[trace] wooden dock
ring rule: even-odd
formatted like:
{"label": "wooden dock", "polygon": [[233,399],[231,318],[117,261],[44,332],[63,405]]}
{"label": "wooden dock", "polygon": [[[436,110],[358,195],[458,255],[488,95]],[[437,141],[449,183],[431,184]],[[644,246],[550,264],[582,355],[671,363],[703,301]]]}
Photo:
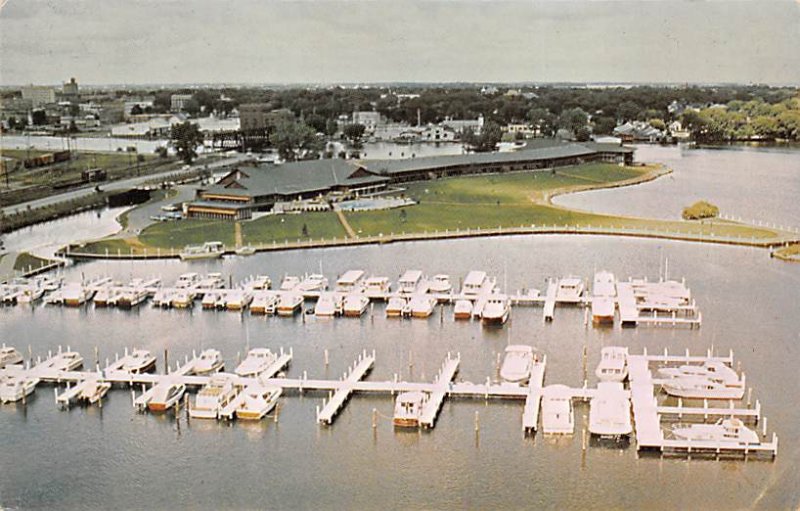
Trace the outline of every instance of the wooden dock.
{"label": "wooden dock", "polygon": [[374,352],[369,356],[365,349],[350,369],[343,376],[341,386],[335,390],[323,404],[322,409],[317,408],[316,418],[318,423],[329,425],[332,424],[336,416],[352,394],[353,390],[353,384],[363,379],[373,367],[375,362],[375,356]]}
{"label": "wooden dock", "polygon": [[449,352],[447,357],[433,381],[433,389],[429,394],[428,400],[424,402],[420,416],[419,422],[422,427],[433,428],[438,414],[441,409],[443,401],[451,383],[457,374],[460,361],[460,354],[453,358]]}
{"label": "wooden dock", "polygon": [[538,428],[539,416],[546,365],[546,355],[542,360],[535,362],[532,370],[527,394],[525,398],[525,403],[523,411],[522,426],[524,432],[535,432]]}

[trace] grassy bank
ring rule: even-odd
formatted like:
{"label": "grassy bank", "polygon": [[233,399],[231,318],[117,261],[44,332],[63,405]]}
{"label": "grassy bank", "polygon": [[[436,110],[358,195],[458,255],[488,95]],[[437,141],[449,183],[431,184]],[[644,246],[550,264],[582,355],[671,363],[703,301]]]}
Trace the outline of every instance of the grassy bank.
{"label": "grassy bank", "polygon": [[800,244],[792,244],[785,247],[775,250],[772,255],[777,258],[788,261],[796,262],[800,262]]}

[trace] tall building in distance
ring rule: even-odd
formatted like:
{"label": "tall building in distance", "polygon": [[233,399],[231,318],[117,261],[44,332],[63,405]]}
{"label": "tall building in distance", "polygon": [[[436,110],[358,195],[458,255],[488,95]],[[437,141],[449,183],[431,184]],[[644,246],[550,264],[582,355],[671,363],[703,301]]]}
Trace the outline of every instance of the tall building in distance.
{"label": "tall building in distance", "polygon": [[172,94],[171,97],[171,111],[176,112],[183,111],[185,107],[187,102],[192,99],[193,96],[190,94]]}
{"label": "tall building in distance", "polygon": [[23,100],[29,101],[32,108],[39,108],[45,105],[55,103],[56,99],[54,87],[29,85],[22,87],[21,91]]}
{"label": "tall building in distance", "polygon": [[62,87],[62,96],[67,100],[78,100],[80,95],[79,90],[79,86],[75,78],[71,77],[69,82],[64,83]]}

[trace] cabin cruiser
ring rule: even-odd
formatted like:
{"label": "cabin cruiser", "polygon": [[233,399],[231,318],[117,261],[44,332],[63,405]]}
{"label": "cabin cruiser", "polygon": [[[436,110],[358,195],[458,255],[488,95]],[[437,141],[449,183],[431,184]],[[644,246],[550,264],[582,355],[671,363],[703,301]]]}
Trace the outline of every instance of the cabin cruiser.
{"label": "cabin cruiser", "polygon": [[613,273],[606,271],[597,271],[594,276],[592,290],[592,295],[595,297],[616,297],[616,290],[615,277]]}
{"label": "cabin cruiser", "polygon": [[571,397],[571,389],[564,385],[557,384],[548,386],[543,389],[543,396],[541,405],[543,432],[546,434],[572,434],[574,431],[574,411]]}
{"label": "cabin cruiser", "polygon": [[200,282],[200,277],[198,273],[194,272],[189,272],[180,275],[176,281],[174,287],[180,289],[184,289],[194,287]]}
{"label": "cabin cruiser", "polygon": [[136,374],[146,372],[154,368],[156,364],[156,359],[148,350],[136,349],[131,352],[120,368],[121,371]]}
{"label": "cabin cruiser", "polygon": [[173,291],[169,289],[162,288],[157,290],[154,294],[152,301],[153,307],[167,308],[171,307]]}
{"label": "cabin cruiser", "polygon": [[326,290],[328,286],[328,279],[320,274],[312,274],[306,276],[298,286],[298,290],[304,293],[307,292],[321,292]]}
{"label": "cabin cruiser", "polygon": [[415,318],[428,318],[433,314],[437,301],[436,299],[426,294],[418,294],[411,297],[408,303],[411,311],[411,316]]}
{"label": "cabin cruiser", "polygon": [[407,270],[400,278],[398,282],[398,292],[402,294],[412,294],[427,291],[424,289],[420,289],[422,281],[422,272],[418,270]]}
{"label": "cabin cruiser", "polygon": [[428,394],[421,392],[406,392],[398,395],[395,405],[393,419],[393,423],[395,427],[419,427],[422,413],[423,407],[429,398]]}
{"label": "cabin cruiser", "polygon": [[226,283],[222,273],[216,272],[209,273],[197,283],[194,287],[197,295],[204,295],[208,291],[214,290],[217,291],[222,288],[226,288]]}
{"label": "cabin cruiser", "polygon": [[254,290],[269,290],[271,287],[271,277],[264,275],[258,275],[250,282],[249,286]]}
{"label": "cabin cruiser", "polygon": [[605,296],[593,296],[591,302],[592,320],[594,325],[608,325],[613,324],[614,321],[616,304],[613,298]]}
{"label": "cabin cruiser", "polygon": [[83,357],[78,352],[72,351],[66,351],[58,354],[57,356],[50,360],[50,367],[57,371],[71,371],[80,368],[83,364]]}
{"label": "cabin cruiser", "polygon": [[0,369],[9,366],[18,364],[22,364],[24,360],[22,354],[17,350],[13,347],[3,344],[0,348]]}
{"label": "cabin cruiser", "polygon": [[321,317],[331,317],[341,315],[343,312],[343,306],[344,298],[339,294],[331,292],[326,292],[321,294],[315,305],[314,312],[315,315]]}
{"label": "cabin cruiser", "polygon": [[116,300],[116,296],[119,292],[118,290],[110,287],[103,287],[98,290],[95,294],[93,300],[95,307],[106,307],[115,304]]}
{"label": "cabin cruiser", "polygon": [[198,393],[195,399],[194,405],[190,407],[189,415],[193,418],[216,419],[221,409],[228,405],[232,399],[236,396],[236,389],[234,385],[234,379],[233,375],[222,373],[217,373],[212,375],[209,381]]}
{"label": "cabin cruiser", "polygon": [[176,291],[173,295],[171,300],[171,304],[173,308],[188,308],[192,307],[194,301],[195,295],[195,291],[188,289],[181,289]]}
{"label": "cabin cruiser", "polygon": [[559,280],[556,293],[556,301],[563,303],[580,303],[583,295],[584,285],[582,279],[575,277],[567,277]]}
{"label": "cabin cruiser", "polygon": [[95,377],[89,381],[85,381],[82,390],[78,396],[78,400],[89,404],[94,404],[100,401],[107,393],[110,389],[112,385],[110,382],[100,380],[99,378]]}
{"label": "cabin cruiser", "polygon": [[384,277],[370,277],[365,282],[364,291],[367,297],[372,299],[379,298],[384,299],[391,289],[391,284],[388,278]]}
{"label": "cabin cruiser", "polygon": [[253,296],[254,298],[249,307],[251,314],[274,314],[277,307],[278,298],[276,295],[269,293],[259,293]]}
{"label": "cabin cruiser", "polygon": [[622,382],[627,378],[628,374],[627,360],[628,354],[628,347],[607,346],[601,349],[601,359],[596,369],[595,373],[598,379],[603,382]]}
{"label": "cabin cruiser", "polygon": [[438,274],[433,276],[429,283],[429,292],[436,294],[448,294],[452,291],[452,287],[449,276],[445,274]]}
{"label": "cabin cruiser", "polygon": [[759,445],[761,442],[757,433],[745,426],[741,419],[735,418],[721,419],[714,424],[693,424],[673,427],[672,432],[675,437],[686,440],[712,442],[716,444],[745,445]]}
{"label": "cabin cruiser", "polygon": [[201,301],[201,305],[203,309],[209,310],[214,309],[220,309],[225,308],[226,302],[224,293],[220,291],[210,292],[205,293]]}
{"label": "cabin cruiser", "polygon": [[20,401],[24,399],[35,391],[36,386],[40,380],[34,377],[26,376],[22,374],[10,374],[0,381],[0,402],[4,403]]}
{"label": "cabin cruiser", "polygon": [[505,294],[493,294],[488,297],[481,311],[481,320],[484,325],[502,325],[507,321],[510,314],[510,300]]}
{"label": "cabin cruiser", "polygon": [[282,393],[281,387],[272,386],[250,385],[243,390],[241,398],[235,412],[237,419],[244,420],[260,420],[273,410],[277,404],[278,400]]}
{"label": "cabin cruiser", "polygon": [[534,361],[533,347],[526,345],[510,345],[506,347],[504,359],[500,371],[500,376],[505,382],[517,384],[524,384],[529,381]]}
{"label": "cabin cruiser", "polygon": [[402,297],[393,297],[389,299],[386,308],[386,317],[402,317],[405,310],[408,304],[407,299]]}
{"label": "cabin cruiser", "polygon": [[185,261],[209,259],[213,259],[220,258],[224,252],[224,243],[217,241],[213,241],[198,245],[190,245],[185,247],[179,254],[180,259]]}
{"label": "cabin cruiser", "polygon": [[630,435],[633,429],[631,418],[631,405],[628,397],[621,382],[606,382],[598,383],[597,392],[590,402],[589,427],[589,433],[603,437],[620,437]]}
{"label": "cabin cruiser", "polygon": [[678,367],[662,367],[657,370],[659,377],[664,378],[697,377],[702,377],[721,382],[735,382],[739,380],[738,374],[730,367],[720,361],[709,360],[700,365],[682,365]]}
{"label": "cabin cruiser", "polygon": [[257,376],[265,371],[277,361],[278,357],[267,348],[256,348],[249,350],[245,358],[236,368],[234,372],[238,375],[244,377],[253,377]]}
{"label": "cabin cruiser", "polygon": [[337,281],[335,291],[342,293],[350,293],[357,292],[362,285],[362,283],[364,276],[364,271],[360,270],[349,270],[342,275]]}
{"label": "cabin cruiser", "polygon": [[88,286],[85,286],[80,283],[67,283],[61,291],[63,304],[70,307],[77,307],[82,305],[93,296],[93,293]]}
{"label": "cabin cruiser", "polygon": [[200,353],[199,357],[196,358],[191,372],[196,375],[203,375],[216,372],[220,370],[224,367],[224,361],[219,350],[213,349],[206,349]]}
{"label": "cabin cruiser", "polygon": [[349,317],[359,317],[364,314],[369,304],[369,298],[362,294],[359,293],[347,295],[344,301],[343,312],[344,310],[344,316]]}
{"label": "cabin cruiser", "polygon": [[280,291],[292,291],[298,287],[301,282],[300,278],[296,276],[292,276],[286,275],[282,280],[281,284],[279,288]]}
{"label": "cabin cruiser", "polygon": [[745,384],[744,378],[733,381],[722,381],[701,376],[680,376],[668,379],[662,382],[662,388],[670,395],[683,398],[708,399],[740,399],[744,396]]}
{"label": "cabin cruiser", "polygon": [[137,306],[146,300],[149,294],[146,288],[142,286],[137,286],[132,288],[128,288],[122,291],[116,298],[116,305],[120,308],[130,309]]}
{"label": "cabin cruiser", "polygon": [[471,319],[472,315],[473,305],[470,300],[462,299],[464,300],[456,300],[454,307],[454,317],[456,320]]}
{"label": "cabin cruiser", "polygon": [[226,302],[226,308],[229,310],[240,311],[246,308],[253,300],[253,295],[251,291],[244,289],[236,289],[228,292]]}
{"label": "cabin cruiser", "polygon": [[185,392],[186,388],[185,384],[176,380],[174,381],[168,381],[157,384],[152,390],[152,394],[150,399],[147,404],[148,409],[153,412],[161,412],[165,411],[179,403]]}
{"label": "cabin cruiser", "polygon": [[470,271],[463,282],[462,291],[462,295],[475,296],[484,292],[492,285],[487,276],[486,272],[480,271]]}
{"label": "cabin cruiser", "polygon": [[277,307],[277,314],[280,316],[292,316],[301,309],[304,301],[302,294],[291,292],[286,292],[281,295]]}

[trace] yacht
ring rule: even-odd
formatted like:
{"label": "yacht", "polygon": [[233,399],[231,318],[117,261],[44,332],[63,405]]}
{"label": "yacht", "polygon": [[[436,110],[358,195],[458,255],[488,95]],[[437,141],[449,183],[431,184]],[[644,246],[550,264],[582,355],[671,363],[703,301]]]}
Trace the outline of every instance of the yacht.
{"label": "yacht", "polygon": [[408,303],[406,298],[400,297],[393,297],[389,299],[386,308],[386,317],[401,317]]}
{"label": "yacht", "polygon": [[470,300],[462,299],[464,300],[456,300],[454,307],[454,318],[457,320],[471,319],[472,315],[473,305]]}
{"label": "yacht", "polygon": [[156,359],[149,351],[138,349],[131,352],[119,370],[134,374],[138,374],[146,372],[154,368],[156,364]]}
{"label": "yacht", "polygon": [[224,367],[224,360],[222,359],[220,351],[213,349],[206,349],[200,353],[199,357],[196,357],[192,373],[196,375],[204,375],[217,372]]}
{"label": "yacht", "polygon": [[320,274],[310,274],[312,275],[307,275],[299,285],[298,288],[301,292],[321,292],[326,290],[328,286],[328,279]]}
{"label": "yacht", "polygon": [[83,388],[78,396],[78,400],[82,401],[91,405],[100,401],[107,393],[110,389],[112,385],[110,382],[102,381],[98,378],[92,378],[90,382],[84,382]]}
{"label": "yacht", "polygon": [[242,377],[255,377],[262,373],[277,361],[278,356],[266,348],[255,348],[250,350],[245,358],[236,368],[234,373]]}
{"label": "yacht", "polygon": [[236,417],[241,420],[260,420],[273,410],[277,404],[278,400],[282,393],[281,387],[271,386],[252,385],[247,387],[242,391],[244,395],[236,409]]}
{"label": "yacht", "polygon": [[184,383],[177,381],[169,381],[158,384],[154,387],[151,398],[147,405],[149,410],[153,412],[161,412],[165,411],[179,403],[185,393],[186,387]]}
{"label": "yacht", "polygon": [[491,283],[487,277],[486,272],[480,271],[470,271],[464,280],[461,293],[464,295],[475,296],[484,292],[489,287]]}
{"label": "yacht", "polygon": [[595,373],[598,379],[603,382],[622,382],[628,377],[628,369],[627,365],[628,347],[609,346],[601,349],[601,359],[596,369]]}
{"label": "yacht", "polygon": [[529,381],[534,361],[533,347],[526,345],[510,345],[506,347],[504,359],[500,371],[500,376],[505,382],[519,384],[525,384]]}
{"label": "yacht", "polygon": [[176,281],[174,287],[180,289],[184,289],[194,287],[201,281],[200,277],[198,273],[194,272],[189,272],[180,275]]}
{"label": "yacht", "polygon": [[677,367],[667,367],[659,368],[657,372],[660,378],[698,377],[702,377],[721,382],[735,382],[739,380],[739,377],[733,369],[720,361],[709,360],[700,365],[684,365]]}
{"label": "yacht", "polygon": [[335,291],[343,293],[350,293],[359,291],[363,283],[364,271],[360,270],[349,270],[342,275],[337,281]]}
{"label": "yacht", "polygon": [[429,292],[436,294],[447,294],[451,293],[452,287],[449,275],[443,274],[438,274],[433,276],[429,283]]}
{"label": "yacht", "polygon": [[543,389],[543,396],[541,405],[543,432],[546,434],[572,434],[574,431],[574,411],[571,396],[571,389],[564,385],[557,384],[548,386]]}
{"label": "yacht", "polygon": [[300,278],[296,276],[292,276],[286,275],[283,279],[279,288],[280,291],[292,291],[299,286],[301,282]]}
{"label": "yacht", "polygon": [[22,354],[17,350],[13,347],[3,344],[0,348],[0,369],[4,368],[4,367],[18,364],[22,364],[24,360]]}
{"label": "yacht", "polygon": [[256,249],[250,245],[245,245],[247,246],[242,246],[236,249],[235,251],[235,255],[246,256],[252,255],[256,253]]}
{"label": "yacht", "polygon": [[761,442],[757,433],[745,426],[741,419],[735,418],[721,419],[714,424],[693,424],[673,427],[672,432],[675,437],[686,440],[712,442],[716,444],[745,445],[759,445]]}
{"label": "yacht", "polygon": [[277,307],[277,314],[280,316],[292,316],[301,309],[304,301],[302,294],[291,292],[286,292],[281,295]]}
{"label": "yacht", "polygon": [[393,419],[393,423],[395,427],[419,427],[423,408],[429,397],[425,392],[406,392],[398,395],[395,405]]}
{"label": "yacht", "polygon": [[599,382],[595,396],[590,400],[589,429],[590,433],[599,436],[617,438],[630,435],[633,429],[631,418],[631,405],[628,397],[621,382]]}
{"label": "yacht", "polygon": [[331,292],[323,292],[320,296],[315,305],[314,314],[319,317],[331,317],[341,315],[343,312],[343,305],[344,299],[341,295]]}
{"label": "yacht", "polygon": [[369,304],[369,298],[362,294],[351,294],[346,296],[343,308],[344,316],[349,317],[359,317],[364,314]]}
{"label": "yacht", "polygon": [[582,299],[584,288],[583,280],[577,277],[567,277],[559,280],[556,293],[556,301],[563,303],[579,303]]}
{"label": "yacht", "polygon": [[234,379],[233,375],[222,373],[217,373],[212,375],[209,381],[198,393],[195,399],[194,405],[190,407],[189,414],[191,418],[217,419],[220,410],[230,403],[236,396],[236,389],[233,383]]}
{"label": "yacht", "polygon": [[260,293],[256,295],[250,305],[250,314],[274,314],[276,310],[278,299],[276,295],[269,293]]}
{"label": "yacht", "polygon": [[419,289],[422,281],[422,272],[418,270],[407,270],[400,278],[398,282],[398,291],[402,294],[412,294],[426,291],[423,289]]}
{"label": "yacht", "polygon": [[436,299],[426,294],[419,294],[411,297],[408,303],[411,311],[411,316],[415,318],[428,318],[433,314],[437,301]]}
{"label": "yacht", "polygon": [[384,277],[371,277],[365,281],[365,292],[366,296],[373,299],[377,298],[384,299],[391,289],[391,284],[388,278]]}
{"label": "yacht", "polygon": [[508,320],[510,313],[510,300],[505,294],[492,294],[487,300],[481,312],[481,320],[484,325],[502,325]]}
{"label": "yacht", "polygon": [[701,376],[680,376],[664,380],[661,387],[670,395],[683,398],[708,399],[724,399],[728,400],[733,399],[737,400],[743,398],[745,387],[745,383],[744,379],[732,381],[722,381]]}
{"label": "yacht", "polygon": [[22,400],[34,392],[36,387],[40,380],[34,377],[26,376],[22,374],[12,374],[6,376],[0,383],[0,402],[5,403],[18,401]]}
{"label": "yacht", "polygon": [[238,289],[230,291],[227,295],[226,304],[227,310],[240,311],[244,309],[252,302],[253,298],[252,292],[246,289]]}
{"label": "yacht", "polygon": [[184,261],[211,259],[220,258],[224,253],[224,243],[217,241],[212,241],[199,245],[190,245],[185,247],[179,254],[180,259]]}

